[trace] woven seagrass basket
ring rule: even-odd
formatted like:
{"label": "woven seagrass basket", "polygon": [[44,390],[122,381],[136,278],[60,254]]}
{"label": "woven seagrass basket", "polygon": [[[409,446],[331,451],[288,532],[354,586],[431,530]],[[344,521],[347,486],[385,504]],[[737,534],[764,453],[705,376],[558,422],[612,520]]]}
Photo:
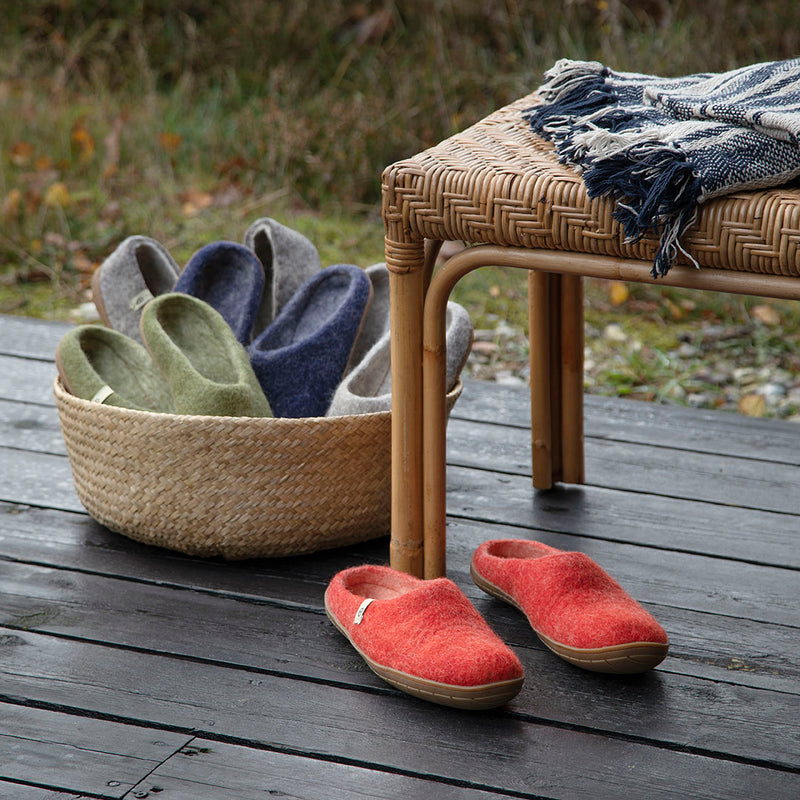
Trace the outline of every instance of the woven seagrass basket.
{"label": "woven seagrass basket", "polygon": [[[390,477],[391,413],[301,419],[192,416],[137,411],[95,403],[75,397],[56,378],[54,394],[77,495],[90,515],[108,528],[136,540],[193,555],[237,559],[296,555],[357,543],[388,534],[390,525]],[[460,382],[447,396],[448,413],[462,390]]]}

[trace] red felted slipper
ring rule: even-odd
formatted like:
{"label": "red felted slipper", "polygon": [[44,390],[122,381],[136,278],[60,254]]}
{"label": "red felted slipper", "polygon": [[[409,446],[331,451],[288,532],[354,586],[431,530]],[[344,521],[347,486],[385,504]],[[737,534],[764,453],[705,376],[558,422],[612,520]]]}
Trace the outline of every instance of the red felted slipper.
{"label": "red felted slipper", "polygon": [[523,682],[523,669],[515,654],[494,633],[458,587],[445,577],[426,581],[385,566],[365,565],[344,570],[333,578],[325,593],[325,608],[330,619],[376,674],[395,687],[414,696],[444,705],[468,709],[485,709],[503,705],[519,692]]}
{"label": "red felted slipper", "polygon": [[544,644],[562,658],[582,668],[601,672],[626,674],[642,672],[659,664],[666,656],[669,644],[666,633],[659,623],[592,559],[580,552],[565,552],[535,541],[510,539],[486,541],[476,550],[471,563],[471,574],[475,583],[489,594],[510,603],[526,614],[531,625]]}

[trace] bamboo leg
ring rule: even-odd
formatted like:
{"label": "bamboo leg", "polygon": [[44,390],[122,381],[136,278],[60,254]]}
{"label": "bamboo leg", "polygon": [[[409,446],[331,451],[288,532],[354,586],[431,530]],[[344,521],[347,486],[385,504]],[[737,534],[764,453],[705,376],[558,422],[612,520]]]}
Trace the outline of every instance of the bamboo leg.
{"label": "bamboo leg", "polygon": [[569,483],[582,484],[585,479],[584,461],[583,396],[584,322],[582,277],[578,275],[561,275],[561,423],[562,481]]}
{"label": "bamboo leg", "polygon": [[[419,268],[405,272],[390,271],[391,368],[392,372],[392,486],[390,562],[392,567],[419,577],[423,577],[422,414],[422,315],[424,284],[422,243],[419,247]],[[391,268],[391,263],[387,257],[387,265]]]}
{"label": "bamboo leg", "polygon": [[562,374],[561,351],[561,317],[562,275],[551,272],[549,279],[549,347],[550,356],[548,380],[549,384],[551,408],[551,481],[555,483],[562,480],[563,451],[562,444]]}
{"label": "bamboo leg", "polygon": [[423,406],[424,524],[424,576],[427,580],[446,575],[446,346],[445,339],[447,294],[430,292],[425,304],[423,334]]}
{"label": "bamboo leg", "polygon": [[532,460],[533,486],[539,489],[550,489],[553,483],[551,395],[550,388],[551,357],[550,336],[550,274],[537,270],[529,272],[529,320]]}

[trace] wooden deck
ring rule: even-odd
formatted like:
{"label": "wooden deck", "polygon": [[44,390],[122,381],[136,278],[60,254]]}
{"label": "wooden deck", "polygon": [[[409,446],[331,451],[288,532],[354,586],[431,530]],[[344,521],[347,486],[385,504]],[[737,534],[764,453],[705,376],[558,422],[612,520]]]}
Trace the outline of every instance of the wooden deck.
{"label": "wooden deck", "polygon": [[[53,353],[65,326],[0,316],[0,797],[4,800],[65,800],[76,797],[243,800],[273,797],[344,799],[626,798],[797,799],[800,795],[800,428],[796,424],[587,397],[587,485],[535,493],[529,479],[527,391],[469,382],[449,424],[449,573],[521,659],[526,669],[526,687],[507,709],[468,713],[430,705],[393,691],[370,672],[325,618],[321,599],[328,579],[346,565],[387,560],[387,539],[309,557],[234,563],[196,559],[133,543],[90,520],[75,496],[52,397]],[[579,671],[545,651],[517,612],[483,595],[468,579],[468,556],[483,539],[501,536],[537,538],[556,547],[582,550],[598,560],[656,615],[671,636],[672,652],[657,671],[622,679]]]}

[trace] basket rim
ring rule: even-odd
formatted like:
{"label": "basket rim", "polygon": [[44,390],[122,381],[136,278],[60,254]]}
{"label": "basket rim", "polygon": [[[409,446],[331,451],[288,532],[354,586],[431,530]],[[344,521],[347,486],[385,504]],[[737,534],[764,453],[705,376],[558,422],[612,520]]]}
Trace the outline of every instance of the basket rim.
{"label": "basket rim", "polygon": [[[251,424],[256,421],[266,425],[295,425],[303,423],[314,423],[335,426],[358,420],[371,419],[391,419],[391,411],[369,412],[361,414],[296,418],[290,417],[256,417],[212,415],[191,415],[149,411],[102,404],[81,398],[66,390],[58,374],[53,381],[53,391],[57,402],[70,403],[83,411],[94,413],[103,413],[110,417],[117,417],[121,419],[138,418],[155,423],[159,422],[194,421],[198,424],[214,422],[221,425],[223,420],[230,422],[245,421]],[[447,400],[455,402],[463,390],[463,382],[459,378],[452,390],[446,394]]]}

